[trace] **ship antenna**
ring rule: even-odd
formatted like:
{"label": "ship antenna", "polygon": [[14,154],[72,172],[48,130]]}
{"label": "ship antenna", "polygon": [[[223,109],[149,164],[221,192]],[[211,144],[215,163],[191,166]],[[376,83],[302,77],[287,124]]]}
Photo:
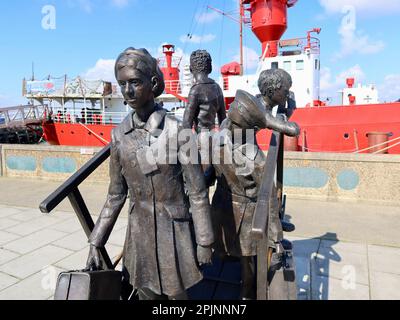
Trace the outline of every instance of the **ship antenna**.
{"label": "ship antenna", "polygon": [[243,27],[244,13],[244,9],[242,1],[239,1],[240,11],[239,10],[240,16],[240,56],[240,74],[242,77],[243,73],[243,65],[244,61],[243,50]]}
{"label": "ship antenna", "polygon": [[239,23],[240,27],[240,75],[244,74],[243,73],[244,54],[243,53],[243,31],[244,19],[245,11],[244,6],[242,2],[242,0],[239,0],[240,12],[239,11],[240,18],[238,19],[227,13],[223,11],[208,5],[207,8],[213,10],[218,13],[238,23]]}
{"label": "ship antenna", "polygon": [[32,62],[32,81],[36,80],[35,79],[34,68],[34,62]]}

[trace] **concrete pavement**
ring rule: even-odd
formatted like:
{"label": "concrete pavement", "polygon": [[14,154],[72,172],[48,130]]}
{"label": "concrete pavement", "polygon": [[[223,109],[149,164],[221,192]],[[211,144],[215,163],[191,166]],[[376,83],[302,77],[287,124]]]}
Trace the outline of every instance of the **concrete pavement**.
{"label": "concrete pavement", "polygon": [[[287,206],[288,217],[298,229],[288,237],[293,242],[300,299],[400,299],[400,236],[398,232],[400,225],[400,209],[396,207],[367,205],[359,203],[329,202],[308,201],[299,199],[288,199]],[[51,299],[54,293],[56,278],[60,271],[78,269],[84,267],[88,252],[87,240],[69,203],[65,202],[50,215],[42,214],[38,209],[39,203],[60,185],[56,182],[0,178],[0,299]],[[103,204],[107,188],[106,184],[85,184],[80,189],[88,205],[90,212],[97,214]],[[110,256],[115,257],[122,251],[127,219],[125,210],[119,218],[107,246]]]}

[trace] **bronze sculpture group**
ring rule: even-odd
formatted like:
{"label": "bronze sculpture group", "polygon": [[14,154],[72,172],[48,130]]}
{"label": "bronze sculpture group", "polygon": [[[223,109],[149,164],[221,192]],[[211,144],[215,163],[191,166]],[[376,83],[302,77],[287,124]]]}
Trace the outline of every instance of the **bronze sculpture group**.
{"label": "bronze sculpture group", "polygon": [[[186,290],[202,280],[201,265],[210,263],[213,252],[221,257],[232,256],[240,259],[242,270],[241,299],[255,299],[255,269],[256,243],[250,238],[251,224],[266,158],[256,142],[255,135],[258,130],[268,128],[292,136],[299,136],[299,128],[295,123],[286,121],[295,106],[293,96],[290,92],[291,82],[290,75],[279,69],[263,71],[259,79],[260,96],[255,97],[244,91],[238,90],[235,100],[226,115],[222,90],[216,82],[208,77],[211,72],[211,57],[205,50],[197,50],[191,56],[191,69],[195,81],[188,98],[188,104],[182,124],[154,101],[161,94],[165,87],[162,73],[153,57],[144,49],[127,48],[118,58],[115,65],[115,75],[126,102],[133,110],[112,133],[110,169],[110,184],[106,202],[89,240],[91,245],[87,264],[88,268],[101,268],[100,248],[105,245],[120,212],[129,195],[130,200],[128,225],[124,249],[123,271],[124,279],[137,289],[140,299],[187,299]],[[275,105],[284,108],[288,99],[293,101],[285,116],[282,112],[275,117],[270,112]],[[273,232],[281,232],[281,223],[276,216],[270,241],[272,249],[276,241]],[[210,207],[208,189],[216,180],[217,185]]]}

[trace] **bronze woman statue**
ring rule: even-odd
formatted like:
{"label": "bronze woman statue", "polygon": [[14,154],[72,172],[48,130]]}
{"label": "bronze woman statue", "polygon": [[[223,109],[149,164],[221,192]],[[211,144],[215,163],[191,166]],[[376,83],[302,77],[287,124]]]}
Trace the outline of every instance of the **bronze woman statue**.
{"label": "bronze woman statue", "polygon": [[[185,290],[197,283],[203,278],[198,265],[211,263],[211,246],[214,241],[211,223],[209,202],[201,165],[187,161],[187,154],[181,151],[180,145],[168,147],[168,161],[161,161],[157,154],[165,146],[167,140],[175,137],[181,129],[178,122],[174,117],[166,115],[166,111],[153,100],[164,91],[163,75],[154,58],[144,49],[129,48],[119,55],[115,65],[115,75],[126,102],[133,110],[112,133],[110,168],[110,184],[106,202],[89,240],[91,246],[87,266],[101,267],[99,249],[105,245],[129,192],[130,200],[128,225],[124,249],[123,271],[125,276],[133,287],[138,289],[140,299],[186,299]],[[194,246],[193,237],[196,241],[198,247]],[[188,195],[185,194],[184,181]],[[189,206],[192,212],[189,216]]]}

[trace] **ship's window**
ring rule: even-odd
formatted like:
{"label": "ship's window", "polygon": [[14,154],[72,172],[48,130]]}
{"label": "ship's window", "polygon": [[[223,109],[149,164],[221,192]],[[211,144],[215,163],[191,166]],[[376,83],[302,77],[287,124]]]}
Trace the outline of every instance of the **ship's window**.
{"label": "ship's window", "polygon": [[288,72],[292,71],[291,70],[291,61],[284,61],[283,64],[283,69]]}
{"label": "ship's window", "polygon": [[271,65],[271,69],[278,69],[279,67],[279,66],[278,62],[272,62]]}
{"label": "ship's window", "polygon": [[347,133],[345,133],[344,136],[345,139],[349,139],[349,136],[351,136]]}
{"label": "ship's window", "polygon": [[304,60],[297,60],[296,63],[296,70],[304,70]]}

